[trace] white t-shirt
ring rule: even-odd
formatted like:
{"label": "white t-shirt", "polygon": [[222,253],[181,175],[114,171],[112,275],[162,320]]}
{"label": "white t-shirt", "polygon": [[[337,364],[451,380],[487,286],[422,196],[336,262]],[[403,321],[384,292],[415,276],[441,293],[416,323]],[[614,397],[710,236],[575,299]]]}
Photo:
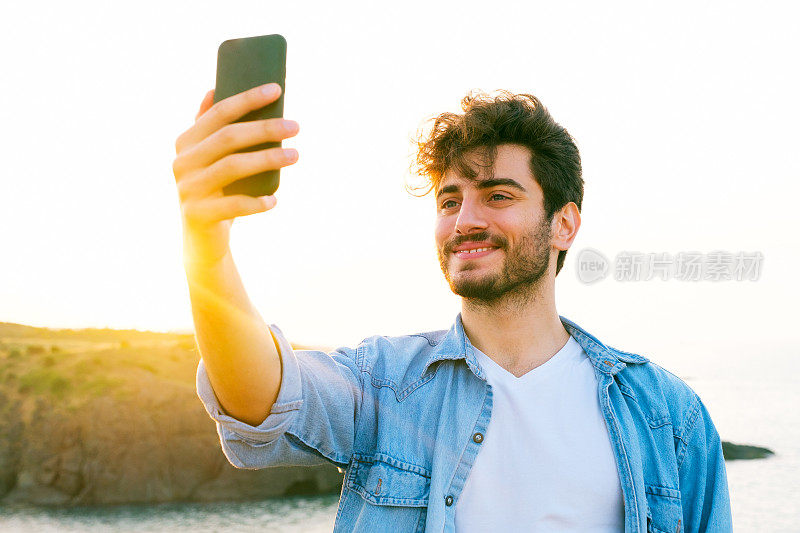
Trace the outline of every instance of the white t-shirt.
{"label": "white t-shirt", "polygon": [[456,504],[455,524],[457,533],[496,531],[505,532],[517,531],[606,533],[624,531],[624,505],[618,473],[609,434],[599,404],[598,383],[591,361],[576,340],[571,336],[564,347],[545,363],[517,378],[475,347],[474,352],[492,387],[493,403],[491,417],[478,455]]}

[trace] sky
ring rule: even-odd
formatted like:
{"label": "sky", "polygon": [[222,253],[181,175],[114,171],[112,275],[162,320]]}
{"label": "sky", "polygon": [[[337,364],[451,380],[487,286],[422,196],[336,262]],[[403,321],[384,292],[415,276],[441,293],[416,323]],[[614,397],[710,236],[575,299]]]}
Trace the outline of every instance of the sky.
{"label": "sky", "polygon": [[[192,330],[192,318],[183,264],[180,214],[172,167],[176,137],[192,125],[200,101],[214,83],[217,46],[225,39],[279,33],[288,40],[285,117],[300,122],[300,134],[283,145],[299,149],[299,163],[282,170],[276,209],[235,221],[231,239],[232,253],[251,299],[267,322],[278,324],[293,343],[353,346],[368,335],[395,335],[449,328],[460,309],[460,299],[451,293],[437,263],[433,232],[435,209],[432,196],[410,197],[404,185],[418,183],[410,171],[415,137],[428,119],[444,111],[458,111],[461,98],[471,90],[534,93],[576,140],[582,156],[585,189],[581,227],[556,282],[557,311],[613,345],[629,351],[661,350],[685,341],[766,343],[792,340],[800,291],[795,270],[799,262],[798,229],[800,83],[796,61],[800,42],[793,3],[518,2],[374,3],[206,2],[30,2],[4,5],[0,25],[4,75],[0,77],[2,172],[0,183],[0,321],[51,327],[113,327],[163,331]],[[612,261],[619,253],[744,252],[762,255],[758,279],[717,281],[668,279],[580,281],[576,259],[589,247]]]}

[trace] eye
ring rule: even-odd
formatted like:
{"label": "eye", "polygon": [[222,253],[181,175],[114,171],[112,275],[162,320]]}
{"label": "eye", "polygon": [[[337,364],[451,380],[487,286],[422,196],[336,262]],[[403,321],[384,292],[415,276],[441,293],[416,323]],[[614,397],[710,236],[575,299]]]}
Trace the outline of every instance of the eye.
{"label": "eye", "polygon": [[450,202],[455,203],[455,201],[453,200],[446,200],[446,201],[442,203],[441,207],[444,209],[448,209],[447,204],[452,203]]}
{"label": "eye", "polygon": [[490,198],[499,197],[505,199],[510,199],[510,197],[500,193],[493,193],[490,197]]}

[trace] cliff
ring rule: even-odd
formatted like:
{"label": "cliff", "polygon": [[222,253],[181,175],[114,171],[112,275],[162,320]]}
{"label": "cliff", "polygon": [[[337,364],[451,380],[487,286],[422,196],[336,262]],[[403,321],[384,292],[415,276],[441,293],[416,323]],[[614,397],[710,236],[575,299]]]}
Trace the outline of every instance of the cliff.
{"label": "cliff", "polygon": [[192,336],[131,331],[95,330],[55,330],[0,323],[0,502],[45,505],[84,505],[156,502],[242,500],[286,495],[339,492],[343,477],[334,466],[275,468],[251,471],[234,469],[223,456],[214,426],[195,393],[195,371],[199,357]]}

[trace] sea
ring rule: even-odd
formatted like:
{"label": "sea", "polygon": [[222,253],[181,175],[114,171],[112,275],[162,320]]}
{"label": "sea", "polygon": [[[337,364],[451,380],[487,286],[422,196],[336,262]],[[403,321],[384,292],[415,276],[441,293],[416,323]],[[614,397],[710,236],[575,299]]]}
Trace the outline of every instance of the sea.
{"label": "sea", "polygon": [[[680,377],[697,392],[708,409],[723,441],[767,447],[775,454],[765,459],[726,462],[735,532],[800,532],[800,348],[785,342],[731,342],[727,344],[675,341],[672,345],[646,355],[652,360]],[[337,508],[338,494],[324,496],[283,498],[241,503],[137,505],[94,508],[0,508],[0,532],[158,532],[181,531],[204,532],[233,532],[320,533],[332,531]]]}

